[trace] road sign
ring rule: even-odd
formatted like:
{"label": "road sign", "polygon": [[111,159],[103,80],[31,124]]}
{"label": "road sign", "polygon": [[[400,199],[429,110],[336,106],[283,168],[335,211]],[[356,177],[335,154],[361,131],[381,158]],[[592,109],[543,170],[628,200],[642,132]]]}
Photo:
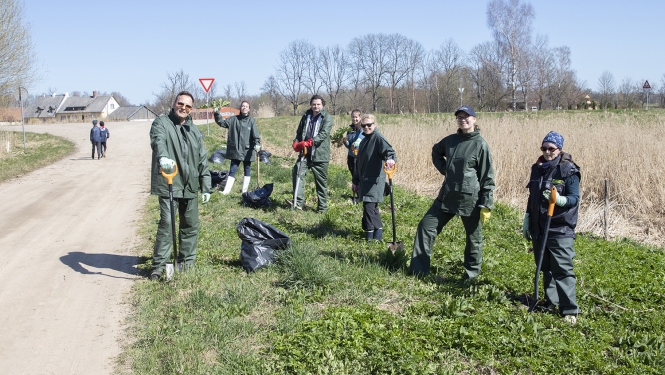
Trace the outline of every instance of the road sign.
{"label": "road sign", "polygon": [[651,89],[651,87],[648,81],[649,80],[646,80],[643,86],[643,89]]}
{"label": "road sign", "polygon": [[215,79],[213,78],[199,78],[199,80],[204,89],[206,93],[208,93]]}

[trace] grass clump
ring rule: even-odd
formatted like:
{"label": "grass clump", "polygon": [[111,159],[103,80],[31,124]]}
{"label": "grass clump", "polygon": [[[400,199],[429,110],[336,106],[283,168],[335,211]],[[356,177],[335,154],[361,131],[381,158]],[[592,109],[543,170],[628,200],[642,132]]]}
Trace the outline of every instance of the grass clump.
{"label": "grass clump", "polygon": [[74,143],[66,139],[48,134],[41,134],[29,132],[25,133],[26,141],[26,149],[23,148],[23,137],[21,133],[17,132],[0,131],[0,183],[30,172],[55,162],[72,153],[75,149]]}

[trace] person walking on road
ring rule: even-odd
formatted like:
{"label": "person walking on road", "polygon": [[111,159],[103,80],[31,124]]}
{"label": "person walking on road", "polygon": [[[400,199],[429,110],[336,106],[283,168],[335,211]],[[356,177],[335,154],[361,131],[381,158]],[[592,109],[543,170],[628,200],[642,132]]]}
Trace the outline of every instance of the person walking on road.
{"label": "person walking on road", "polygon": [[240,106],[240,114],[237,116],[232,116],[224,120],[216,108],[214,114],[215,122],[221,127],[229,129],[227,140],[226,158],[231,159],[230,171],[222,194],[229,194],[235,181],[235,175],[241,162],[243,163],[244,175],[242,187],[242,193],[246,192],[250,183],[251,171],[251,164],[255,159],[255,152],[257,153],[261,150],[260,137],[254,118],[250,116],[250,103],[247,101],[243,101]]}
{"label": "person walking on road", "polygon": [[368,114],[362,116],[361,123],[365,138],[359,144],[356,171],[353,176],[352,185],[353,191],[358,193],[363,205],[362,227],[365,233],[365,237],[368,243],[382,241],[383,227],[378,207],[378,203],[383,201],[386,176],[384,165],[389,169],[394,169],[396,160],[396,154],[393,148],[378,130],[378,124],[374,115]]}
{"label": "person walking on road", "polygon": [[[310,100],[310,108],[301,118],[293,143],[294,152],[302,152],[306,147],[305,163],[296,162],[292,171],[293,188],[296,198],[295,207],[302,209],[304,202],[304,184],[307,171],[311,169],[313,173],[318,203],[317,212],[324,213],[328,208],[327,196],[328,190],[327,185],[328,169],[330,158],[330,140],[333,118],[325,109],[325,100],[319,95],[313,95]],[[292,207],[294,202],[286,200]],[[302,163],[303,171],[299,170]],[[296,186],[299,187],[296,193]],[[301,181],[296,183],[297,179]]]}
{"label": "person walking on road", "polygon": [[[549,308],[558,305],[560,314],[569,322],[575,324],[580,311],[576,301],[576,277],[573,268],[575,230],[578,218],[581,172],[570,154],[562,151],[564,139],[558,132],[550,131],[543,140],[540,149],[543,153],[532,166],[528,185],[529,195],[523,226],[523,235],[527,241],[531,241],[534,249],[541,249],[543,239],[547,238],[541,266],[545,291],[545,297]],[[547,219],[547,214],[552,187],[556,188],[557,192],[554,210],[547,236],[544,232]],[[541,255],[534,252],[536,265]]]}
{"label": "person walking on road", "polygon": [[177,165],[177,172],[172,184],[174,202],[179,214],[179,253],[177,261],[179,269],[187,269],[194,265],[196,257],[196,250],[199,227],[198,208],[198,190],[202,192],[202,203],[206,203],[210,200],[211,180],[207,158],[207,151],[203,143],[203,135],[193,123],[190,113],[193,107],[193,95],[186,91],[182,91],[177,95],[169,114],[158,117],[152,124],[150,131],[152,154],[151,179],[151,194],[159,196],[160,215],[153,255],[151,279],[160,279],[172,250],[172,242],[169,188],[166,180],[161,173],[161,168],[167,173],[172,173]]}
{"label": "person walking on road", "polygon": [[476,113],[471,107],[463,105],[455,113],[458,128],[457,132],[444,138],[432,147],[432,160],[435,167],[445,178],[438,196],[419,223],[414,241],[414,247],[409,270],[413,275],[422,276],[429,274],[432,249],[436,237],[447,223],[456,215],[460,216],[466,233],[466,242],[464,257],[465,279],[475,279],[481,270],[482,258],[482,227],[489,219],[493,206],[494,174],[492,160],[488,144],[480,135],[480,130],[476,123]]}
{"label": "person walking on road", "polygon": [[109,137],[110,139],[110,134],[109,130],[105,126],[104,121],[100,121],[99,123],[100,127],[101,150],[102,157],[106,158],[107,140]]}
{"label": "person walking on road", "polygon": [[98,125],[98,120],[92,120],[93,126],[90,132],[90,140],[92,144],[92,159],[95,160],[95,148],[97,151],[97,159],[99,160],[101,157],[101,131]]}

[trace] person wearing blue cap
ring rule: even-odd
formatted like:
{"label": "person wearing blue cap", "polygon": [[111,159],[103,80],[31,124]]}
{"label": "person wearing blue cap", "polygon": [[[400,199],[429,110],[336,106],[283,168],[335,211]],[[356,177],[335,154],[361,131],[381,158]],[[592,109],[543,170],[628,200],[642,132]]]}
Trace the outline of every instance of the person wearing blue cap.
{"label": "person wearing blue cap", "polygon": [[469,106],[464,105],[457,109],[455,113],[458,128],[456,133],[447,136],[432,147],[432,160],[435,167],[445,178],[437,198],[421,220],[417,229],[409,272],[417,276],[424,276],[430,273],[430,261],[435,238],[454,216],[460,216],[466,232],[466,242],[464,257],[465,279],[475,279],[480,272],[482,261],[482,227],[489,220],[493,206],[494,175],[492,159],[488,144],[480,135],[480,130],[476,123],[476,112]]}
{"label": "person wearing blue cap", "polygon": [[[576,301],[576,277],[573,268],[575,229],[578,218],[581,172],[570,154],[562,151],[564,142],[563,136],[551,130],[543,139],[540,149],[542,153],[532,167],[528,185],[529,195],[523,226],[523,234],[526,240],[532,242],[534,249],[540,249],[545,235],[544,230],[552,187],[556,187],[557,193],[555,206],[546,241],[546,245],[541,268],[544,276],[545,296],[548,307],[558,306],[559,311],[566,321],[575,324],[580,311]],[[536,264],[540,255],[534,251]]]}

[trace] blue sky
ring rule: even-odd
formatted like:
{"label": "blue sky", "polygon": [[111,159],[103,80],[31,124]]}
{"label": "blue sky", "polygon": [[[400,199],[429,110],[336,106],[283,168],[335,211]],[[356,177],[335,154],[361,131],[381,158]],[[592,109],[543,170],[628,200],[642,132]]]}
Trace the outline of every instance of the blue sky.
{"label": "blue sky", "polygon": [[[39,62],[42,80],[30,89],[31,93],[40,94],[54,87],[58,93],[78,91],[118,91],[135,104],[151,102],[169,73],[182,70],[195,80],[202,77],[215,77],[220,94],[222,86],[245,80],[249,94],[258,94],[266,78],[274,73],[279,53],[293,40],[305,39],[317,46],[346,45],[355,37],[371,33],[398,33],[420,42],[426,50],[437,49],[447,38],[453,38],[464,51],[492,38],[486,22],[486,0],[448,1],[444,0],[376,1],[319,1],[263,0],[230,2],[214,0],[172,1],[135,0],[95,1],[70,0],[66,1],[25,0],[25,13]],[[597,89],[598,78],[604,70],[610,71],[618,83],[626,78],[658,84],[665,73],[665,49],[661,38],[665,33],[665,0],[618,1],[536,0],[530,2],[535,9],[534,34],[548,35],[551,47],[570,46],[573,67],[591,89]]]}

